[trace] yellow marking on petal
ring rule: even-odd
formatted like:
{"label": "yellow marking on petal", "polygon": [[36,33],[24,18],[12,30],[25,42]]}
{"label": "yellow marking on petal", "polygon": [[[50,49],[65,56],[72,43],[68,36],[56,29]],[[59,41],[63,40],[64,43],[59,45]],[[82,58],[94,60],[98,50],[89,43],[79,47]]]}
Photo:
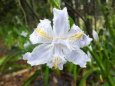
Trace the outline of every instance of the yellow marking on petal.
{"label": "yellow marking on petal", "polygon": [[74,35],[70,37],[66,38],[57,38],[63,40],[68,40],[66,39],[71,40],[75,40],[80,39],[83,35],[83,33],[81,32],[79,32]]}
{"label": "yellow marking on petal", "polygon": [[83,35],[83,33],[79,32],[73,36],[69,37],[69,40],[75,40],[80,39]]}
{"label": "yellow marking on petal", "polygon": [[[64,40],[68,40],[66,39],[71,40],[75,40],[80,39],[83,35],[83,33],[81,32],[77,32],[76,34],[67,38],[60,38],[62,37],[56,39]],[[37,28],[36,31],[39,36],[46,39],[53,39],[53,37],[52,37],[46,34],[48,33],[44,32],[44,30],[40,28]]]}
{"label": "yellow marking on petal", "polygon": [[60,64],[60,60],[59,57],[55,57],[54,62],[54,68],[58,68],[56,67]]}
{"label": "yellow marking on petal", "polygon": [[44,30],[40,28],[37,28],[36,31],[39,36],[46,39],[52,39],[53,37],[47,35],[45,31],[44,33]]}

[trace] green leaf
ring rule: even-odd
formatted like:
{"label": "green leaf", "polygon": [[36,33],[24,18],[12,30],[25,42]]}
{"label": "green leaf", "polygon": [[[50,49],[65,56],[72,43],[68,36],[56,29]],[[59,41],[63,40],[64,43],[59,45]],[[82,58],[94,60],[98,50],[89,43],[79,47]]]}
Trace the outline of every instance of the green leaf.
{"label": "green leaf", "polygon": [[74,20],[70,17],[69,16],[70,27],[74,24]]}
{"label": "green leaf", "polygon": [[73,74],[74,72],[74,77],[73,77],[76,84],[77,77],[77,73],[76,69],[77,71],[77,67],[78,66],[74,65],[74,69]]}
{"label": "green leaf", "polygon": [[34,79],[35,81],[36,76],[37,77],[39,73],[38,69],[31,77],[26,80],[22,86],[28,86]]}
{"label": "green leaf", "polygon": [[0,65],[2,65],[7,58],[7,56],[3,56],[5,57],[0,58]]}
{"label": "green leaf", "polygon": [[96,68],[92,68],[94,69],[91,69],[86,72],[85,73],[83,77],[80,82],[79,86],[86,86],[86,81],[89,75],[98,69]]}
{"label": "green leaf", "polygon": [[46,68],[44,74],[44,86],[48,86],[49,73],[49,69],[46,65]]}
{"label": "green leaf", "polygon": [[60,4],[61,0],[49,0],[51,4],[55,7],[59,9],[61,9],[60,6]]}

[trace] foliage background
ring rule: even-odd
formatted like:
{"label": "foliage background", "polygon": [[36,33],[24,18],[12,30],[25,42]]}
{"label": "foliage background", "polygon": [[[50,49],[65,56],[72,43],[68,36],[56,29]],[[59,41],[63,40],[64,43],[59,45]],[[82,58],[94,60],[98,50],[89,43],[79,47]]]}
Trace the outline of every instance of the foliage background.
{"label": "foliage background", "polygon": [[[98,86],[114,86],[115,84],[115,30],[115,0],[61,0],[63,1],[57,0],[0,0],[0,78],[0,86]],[[68,63],[64,65],[64,67],[63,71],[59,71],[58,69],[50,69],[45,65],[41,65],[36,67],[32,67],[22,60],[22,56],[25,52],[30,51],[36,46],[34,44],[33,46],[29,40],[29,36],[32,32],[39,22],[40,18],[41,19],[47,18],[51,20],[53,18],[52,9],[55,7],[60,9],[66,6],[67,7],[70,18],[70,22],[71,26],[74,23],[81,27],[91,38],[92,36],[92,30],[96,30],[99,36],[99,40],[97,41],[94,40],[90,46],[93,48],[86,47],[82,50],[91,52],[92,60],[89,64],[88,62],[87,68],[80,68],[80,67],[68,62]],[[23,32],[27,33],[27,36],[22,35],[22,31]]]}

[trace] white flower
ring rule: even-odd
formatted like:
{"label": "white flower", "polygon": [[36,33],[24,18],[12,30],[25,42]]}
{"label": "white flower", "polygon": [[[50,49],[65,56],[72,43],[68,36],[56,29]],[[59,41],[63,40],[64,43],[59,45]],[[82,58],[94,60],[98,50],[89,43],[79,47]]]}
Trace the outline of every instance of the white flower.
{"label": "white flower", "polygon": [[70,31],[68,31],[70,28],[68,17],[67,9],[65,7],[63,10],[59,10],[55,8],[53,10],[54,16],[53,23],[53,27],[52,29],[51,23],[48,19],[40,20],[40,22],[37,27],[34,31],[30,36],[30,41],[34,44],[41,43],[43,44],[39,45],[36,47],[34,49],[31,53],[29,52],[26,53],[23,57],[24,60],[27,60],[27,63],[31,64],[32,66],[36,65],[45,64],[51,68],[53,67],[55,68],[59,68],[61,71],[63,68],[63,64],[64,64],[68,61],[73,62],[75,64],[79,65],[81,67],[86,67],[86,63],[91,60],[90,59],[80,48],[85,46],[89,45],[92,40],[91,38],[90,38],[77,26],[75,24],[72,26]]}
{"label": "white flower", "polygon": [[26,37],[27,37],[28,33],[24,31],[22,31],[21,34],[21,36]]}
{"label": "white flower", "polygon": [[94,40],[97,41],[99,40],[98,33],[94,30],[93,29],[92,33]]}
{"label": "white flower", "polygon": [[27,48],[31,43],[28,41],[24,43],[24,48]]}

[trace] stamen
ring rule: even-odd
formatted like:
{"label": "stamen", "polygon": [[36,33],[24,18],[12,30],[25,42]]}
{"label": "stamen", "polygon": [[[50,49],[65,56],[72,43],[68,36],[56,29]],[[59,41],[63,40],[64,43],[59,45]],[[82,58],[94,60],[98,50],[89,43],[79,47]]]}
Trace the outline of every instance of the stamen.
{"label": "stamen", "polygon": [[43,38],[48,39],[52,39],[52,37],[51,37],[46,34],[47,33],[42,30],[44,29],[38,28],[36,30],[37,34]]}
{"label": "stamen", "polygon": [[58,68],[56,67],[60,64],[60,60],[59,57],[55,57],[54,62],[54,68]]}

